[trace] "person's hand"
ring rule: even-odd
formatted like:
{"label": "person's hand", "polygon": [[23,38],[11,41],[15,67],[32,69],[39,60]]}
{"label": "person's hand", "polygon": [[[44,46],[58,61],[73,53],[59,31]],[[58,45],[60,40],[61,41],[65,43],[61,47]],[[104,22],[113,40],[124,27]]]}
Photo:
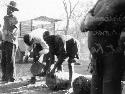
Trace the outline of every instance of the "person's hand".
{"label": "person's hand", "polygon": [[44,49],[39,52],[40,55],[47,54],[49,51],[49,49]]}
{"label": "person's hand", "polygon": [[50,74],[54,74],[55,73],[54,64],[52,64],[50,68]]}
{"label": "person's hand", "polygon": [[43,55],[43,51],[39,51],[39,54],[42,55]]}
{"label": "person's hand", "polygon": [[81,32],[87,32],[84,22],[84,19],[81,23],[80,28]]}
{"label": "person's hand", "polygon": [[23,63],[27,63],[28,62],[28,58],[29,58],[27,55],[23,57]]}
{"label": "person's hand", "polygon": [[42,54],[39,58],[38,62],[39,61],[41,64],[43,62],[43,58],[44,54]]}
{"label": "person's hand", "polygon": [[89,12],[85,17],[81,23],[81,24],[80,28],[81,32],[87,32],[89,27],[91,24],[94,18],[93,17]]}
{"label": "person's hand", "polygon": [[88,25],[92,20],[93,22],[93,16],[89,13],[88,13],[85,18],[84,21],[84,25]]}

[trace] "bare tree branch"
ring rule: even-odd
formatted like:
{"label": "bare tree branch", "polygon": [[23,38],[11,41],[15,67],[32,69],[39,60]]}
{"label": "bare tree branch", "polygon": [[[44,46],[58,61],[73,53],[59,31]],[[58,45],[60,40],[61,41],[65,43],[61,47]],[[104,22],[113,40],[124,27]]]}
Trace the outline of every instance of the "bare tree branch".
{"label": "bare tree branch", "polygon": [[71,10],[70,15],[70,17],[72,13],[78,4],[79,2],[78,0],[77,2]]}
{"label": "bare tree branch", "polygon": [[70,13],[69,18],[71,17],[72,7],[71,1],[69,0],[70,9]]}
{"label": "bare tree branch", "polygon": [[[73,7],[72,9],[72,4],[71,0],[69,0],[67,3],[66,0],[63,0],[64,10],[65,8],[67,22],[66,25],[65,33],[66,35],[69,28],[70,20],[70,19],[74,10],[78,4],[80,2],[78,1]],[[69,7],[68,5],[69,2]]]}
{"label": "bare tree branch", "polygon": [[68,18],[68,13],[69,15],[67,5],[65,0],[63,2],[64,8],[67,16]]}

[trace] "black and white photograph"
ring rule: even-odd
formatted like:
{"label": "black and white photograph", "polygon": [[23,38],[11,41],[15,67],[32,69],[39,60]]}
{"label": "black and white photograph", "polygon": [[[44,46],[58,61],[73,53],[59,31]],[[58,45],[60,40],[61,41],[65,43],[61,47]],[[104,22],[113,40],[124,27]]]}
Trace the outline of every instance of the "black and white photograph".
{"label": "black and white photograph", "polygon": [[125,94],[125,24],[125,0],[0,0],[0,94]]}

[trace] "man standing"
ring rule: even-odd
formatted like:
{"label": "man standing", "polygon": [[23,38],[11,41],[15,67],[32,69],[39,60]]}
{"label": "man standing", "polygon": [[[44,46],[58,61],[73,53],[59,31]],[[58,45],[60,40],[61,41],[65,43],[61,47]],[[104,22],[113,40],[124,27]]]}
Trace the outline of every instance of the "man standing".
{"label": "man standing", "polygon": [[84,32],[84,26],[87,31],[88,31],[88,47],[92,55],[93,63],[92,79],[91,88],[91,94],[121,94],[121,84],[122,68],[124,61],[124,53],[123,48],[121,45],[120,36],[122,31],[125,26],[125,20],[124,22],[125,12],[125,1],[123,0],[98,0],[98,1],[92,10],[90,10],[81,26],[81,31]]}
{"label": "man standing", "polygon": [[14,79],[15,59],[16,50],[17,34],[17,28],[16,26],[18,22],[16,17],[13,14],[14,11],[18,11],[18,9],[16,7],[16,2],[12,1],[10,1],[9,5],[7,7],[7,14],[8,15],[4,16],[4,20],[2,39],[3,40],[2,45],[2,58],[1,62],[2,74],[2,81],[6,81],[6,82],[10,81],[12,82],[16,79]]}

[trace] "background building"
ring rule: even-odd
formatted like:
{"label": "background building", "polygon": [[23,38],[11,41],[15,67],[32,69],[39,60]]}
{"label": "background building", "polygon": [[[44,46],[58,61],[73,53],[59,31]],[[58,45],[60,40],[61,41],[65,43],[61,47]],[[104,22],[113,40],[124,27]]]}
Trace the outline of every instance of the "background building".
{"label": "background building", "polygon": [[19,23],[19,30],[18,28],[19,32],[19,38],[18,36],[19,46],[17,54],[17,61],[21,61],[22,63],[22,60],[24,53],[26,49],[23,39],[23,36],[28,33],[32,32],[32,30],[34,30],[38,28],[43,28],[48,30],[48,32],[49,30],[51,34],[55,34],[55,26],[56,22],[61,21],[60,19],[55,19],[44,16],[41,16],[30,20],[22,21]]}

